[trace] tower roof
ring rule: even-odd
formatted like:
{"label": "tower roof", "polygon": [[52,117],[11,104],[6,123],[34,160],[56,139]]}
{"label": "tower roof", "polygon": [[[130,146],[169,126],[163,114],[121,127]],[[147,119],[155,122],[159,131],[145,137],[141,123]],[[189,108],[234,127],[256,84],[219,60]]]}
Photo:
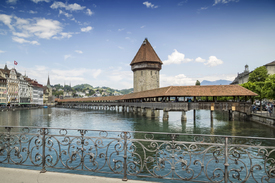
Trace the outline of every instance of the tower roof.
{"label": "tower roof", "polygon": [[146,37],[142,44],[140,48],[132,61],[130,65],[137,64],[135,63],[148,62],[157,62],[161,64],[163,64],[162,62],[151,45]]}

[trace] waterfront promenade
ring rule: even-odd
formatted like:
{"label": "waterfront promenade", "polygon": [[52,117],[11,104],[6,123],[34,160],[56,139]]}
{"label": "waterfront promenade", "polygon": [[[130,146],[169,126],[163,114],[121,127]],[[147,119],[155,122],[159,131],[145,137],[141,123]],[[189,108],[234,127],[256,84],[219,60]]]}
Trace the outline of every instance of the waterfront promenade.
{"label": "waterfront promenade", "polygon": [[[83,183],[89,183],[93,182],[100,183],[113,183],[126,182],[119,178],[112,178],[96,176],[83,175],[66,173],[52,172],[41,173],[39,172],[41,171],[37,170],[19,169],[11,168],[0,167],[0,171],[1,183],[63,183],[61,182],[70,183],[74,183],[78,182]],[[145,183],[149,181],[128,180],[127,179],[127,183]]]}

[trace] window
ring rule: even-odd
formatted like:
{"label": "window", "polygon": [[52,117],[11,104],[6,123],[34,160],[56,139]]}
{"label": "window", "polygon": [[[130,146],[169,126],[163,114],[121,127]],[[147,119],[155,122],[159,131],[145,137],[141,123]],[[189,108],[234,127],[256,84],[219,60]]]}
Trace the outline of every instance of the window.
{"label": "window", "polygon": [[143,76],[143,71],[141,71],[141,76]]}

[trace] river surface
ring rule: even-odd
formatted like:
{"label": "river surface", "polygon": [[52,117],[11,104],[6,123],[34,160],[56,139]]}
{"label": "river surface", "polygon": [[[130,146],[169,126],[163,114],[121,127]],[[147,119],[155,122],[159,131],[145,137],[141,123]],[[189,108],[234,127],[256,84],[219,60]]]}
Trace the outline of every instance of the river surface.
{"label": "river surface", "polygon": [[[154,119],[130,113],[104,110],[78,109],[52,108],[43,108],[41,109],[11,111],[0,112],[0,126],[25,126],[61,128],[86,129],[97,130],[137,131],[156,132],[167,132],[176,133],[197,134],[225,135],[236,136],[245,136],[262,137],[275,138],[275,129],[261,124],[249,121],[228,121],[228,116],[224,113],[216,111],[213,114],[213,119],[211,122],[210,111],[206,110],[197,110],[195,119],[193,119],[193,111],[189,111],[186,113],[187,117],[187,121],[183,123],[181,121],[181,112],[169,112],[169,119],[166,123],[162,121],[162,111],[159,112],[159,117]],[[91,174],[99,176],[108,176],[122,178],[122,175],[96,174],[96,173],[71,170],[60,170],[47,168],[51,171],[57,171],[73,173],[87,174]],[[41,166],[37,167],[32,166],[28,167],[24,166],[2,164],[0,166],[4,166],[18,168],[27,168],[41,170]],[[170,180],[151,179],[135,177],[131,177],[131,179],[135,179],[152,181],[175,182]],[[263,172],[257,175],[259,180],[261,177]],[[55,148],[58,149],[55,142]],[[113,152],[115,147],[112,147]],[[256,150],[254,153],[257,154]]]}
{"label": "river surface", "polygon": [[261,124],[250,121],[228,121],[228,117],[225,113],[219,112],[213,112],[214,117],[212,123],[210,117],[210,111],[206,110],[196,110],[196,120],[193,119],[193,111],[189,111],[186,113],[187,117],[187,121],[183,123],[181,121],[181,112],[169,112],[169,119],[166,123],[162,121],[162,111],[160,111],[159,118],[153,119],[130,113],[126,113],[114,111],[98,110],[69,109],[57,108],[42,108],[44,109],[21,110],[0,112],[0,126],[30,126],[45,127],[68,128],[76,128],[98,130],[109,130],[132,131],[166,132],[178,133],[199,134],[225,135],[240,136],[268,137],[273,139],[275,136],[275,129]]}

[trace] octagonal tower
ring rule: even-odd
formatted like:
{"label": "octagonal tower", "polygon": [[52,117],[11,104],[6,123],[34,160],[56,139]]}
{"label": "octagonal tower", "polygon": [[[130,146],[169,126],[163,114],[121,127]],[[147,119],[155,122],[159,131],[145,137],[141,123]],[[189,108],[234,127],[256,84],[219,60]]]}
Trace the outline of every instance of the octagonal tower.
{"label": "octagonal tower", "polygon": [[162,66],[162,62],[149,42],[147,38],[146,37],[140,48],[131,63],[131,68],[134,74],[134,79],[133,77],[134,83],[134,92],[136,92],[159,88],[159,71],[161,70]]}

